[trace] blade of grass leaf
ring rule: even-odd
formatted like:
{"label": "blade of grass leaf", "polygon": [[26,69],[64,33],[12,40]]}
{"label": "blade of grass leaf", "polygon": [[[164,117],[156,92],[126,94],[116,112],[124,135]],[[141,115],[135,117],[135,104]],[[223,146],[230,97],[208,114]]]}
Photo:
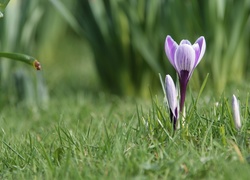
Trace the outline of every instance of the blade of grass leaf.
{"label": "blade of grass leaf", "polygon": [[37,69],[38,70],[42,69],[41,68],[41,65],[40,64],[35,58],[28,55],[16,53],[2,52],[0,52],[0,57],[3,57],[8,58],[14,60],[20,61],[30,65]]}
{"label": "blade of grass leaf", "polygon": [[53,170],[54,169],[53,166],[51,159],[46,151],[44,147],[41,143],[39,143],[43,154],[45,158],[46,159],[50,169]]}
{"label": "blade of grass leaf", "polygon": [[3,12],[8,4],[10,0],[0,0],[0,18],[3,17]]}
{"label": "blade of grass leaf", "polygon": [[61,1],[57,0],[50,0],[51,3],[55,8],[67,22],[70,26],[76,33],[80,34],[81,30],[80,26],[73,15],[72,14],[64,5]]}
{"label": "blade of grass leaf", "polygon": [[18,157],[24,161],[26,161],[24,157],[20,154],[13,148],[4,141],[2,141],[11,151],[15,153]]}
{"label": "blade of grass leaf", "polygon": [[198,101],[207,83],[208,77],[209,77],[209,73],[208,73],[205,78],[200,89],[197,97],[194,105],[196,107]]}
{"label": "blade of grass leaf", "polygon": [[159,76],[161,84],[161,85],[164,95],[164,97],[166,97],[165,84],[162,79],[161,74],[159,72]]}
{"label": "blade of grass leaf", "polygon": [[160,125],[168,137],[172,142],[174,142],[173,139],[168,132],[164,127],[160,120],[159,119],[158,117],[157,120]]}
{"label": "blade of grass leaf", "polygon": [[212,120],[212,121],[208,127],[203,138],[202,145],[201,144],[202,152],[203,156],[205,154],[205,150],[206,148],[205,144],[207,140],[207,137],[210,132],[211,129],[214,122],[214,120]]}
{"label": "blade of grass leaf", "polygon": [[[208,79],[209,75],[209,72],[203,82],[197,97],[195,101],[194,102],[194,103],[190,109],[188,114],[190,114],[186,117],[182,116],[185,118],[187,118],[187,117],[189,118],[185,120],[187,121],[188,123],[191,117],[192,117],[197,105],[199,99],[204,89]],[[182,120],[180,117],[181,120],[179,121],[183,121]]]}
{"label": "blade of grass leaf", "polygon": [[248,111],[248,105],[249,97],[249,93],[248,91],[247,96],[245,106],[244,121],[248,120],[247,119]]}

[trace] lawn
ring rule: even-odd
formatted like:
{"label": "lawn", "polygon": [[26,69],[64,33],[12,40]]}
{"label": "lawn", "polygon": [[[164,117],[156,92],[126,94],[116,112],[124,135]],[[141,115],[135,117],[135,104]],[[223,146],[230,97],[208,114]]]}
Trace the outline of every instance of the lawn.
{"label": "lawn", "polygon": [[[143,61],[133,62],[133,58],[127,58],[132,61],[133,72],[144,79],[140,97],[135,93],[130,96],[119,96],[109,93],[109,89],[100,82],[106,78],[98,74],[103,69],[96,68],[94,64],[95,56],[91,53],[91,46],[83,36],[76,35],[72,30],[66,28],[62,35],[52,41],[48,40],[35,51],[36,56],[42,64],[42,71],[29,74],[34,80],[39,72],[44,79],[49,96],[48,100],[37,104],[27,103],[26,101],[14,102],[6,94],[6,104],[1,104],[0,115],[0,136],[1,140],[0,157],[0,179],[113,179],[217,179],[246,179],[250,178],[250,119],[249,96],[249,84],[239,81],[237,85],[229,82],[228,73],[232,76],[237,75],[229,69],[236,67],[230,62],[236,62],[243,67],[248,67],[248,64],[244,65],[243,59],[236,57],[230,61],[217,61],[219,56],[213,59],[212,48],[218,48],[211,43],[211,34],[210,39],[210,54],[206,55],[207,61],[202,61],[193,75],[196,81],[190,80],[187,90],[187,95],[185,103],[185,115],[180,114],[180,128],[174,131],[170,120],[169,110],[164,101],[164,94],[161,90],[160,81],[153,81],[152,75],[158,77],[154,71],[144,72],[144,68],[151,68]],[[238,131],[235,127],[232,111],[232,97],[234,93],[240,101],[240,108],[242,127]],[[123,88],[129,84],[123,84],[119,77],[123,77],[124,82],[133,76],[127,72],[123,75],[114,77]],[[140,49],[131,53],[137,60],[142,58],[140,51],[147,53],[151,46],[147,49]],[[228,79],[227,85],[223,93],[214,94],[216,90],[213,82],[219,86],[224,87]],[[99,61],[113,69],[113,64],[102,61],[103,54],[99,54]],[[110,52],[116,52],[116,46],[107,46]],[[159,54],[164,54],[163,40],[161,49],[156,48]],[[137,62],[142,63],[140,71],[134,66]],[[238,75],[244,82],[243,76],[245,69]],[[108,73],[112,80],[113,72],[108,69]],[[203,78],[208,73],[207,79],[207,87]],[[167,64],[163,63],[168,69],[174,68]],[[247,49],[240,40],[243,50]],[[201,79],[201,83],[196,83],[197,79]],[[229,55],[224,57],[230,57],[231,53],[228,49]],[[236,29],[236,35],[241,32]],[[164,56],[164,62],[169,60]],[[136,83],[138,79],[132,78]],[[232,61],[236,59],[240,61]]]}
{"label": "lawn", "polygon": [[249,106],[243,101],[241,107],[243,126],[240,132],[235,131],[231,113],[231,98],[223,97],[217,100],[203,93],[195,106],[196,94],[189,96],[186,102],[186,123],[173,134],[167,110],[163,102],[162,94],[153,95],[151,100],[135,98],[120,98],[106,93],[86,90],[74,91],[69,88],[65,93],[60,90],[54,90],[49,105],[45,107],[30,107],[20,104],[15,106],[7,105],[1,110],[0,119],[1,134],[0,179],[248,179],[250,174],[249,167],[250,158],[249,149]]}

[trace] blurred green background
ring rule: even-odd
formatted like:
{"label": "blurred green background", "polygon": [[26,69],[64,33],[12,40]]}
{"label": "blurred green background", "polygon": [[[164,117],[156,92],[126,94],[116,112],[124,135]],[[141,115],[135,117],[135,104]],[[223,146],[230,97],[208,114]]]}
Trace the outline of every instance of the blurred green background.
{"label": "blurred green background", "polygon": [[164,43],[167,35],[171,35],[178,43],[183,39],[188,39],[193,43],[200,36],[205,36],[207,47],[205,55],[191,78],[190,87],[193,91],[198,91],[206,75],[210,74],[206,89],[216,94],[220,94],[227,88],[234,85],[236,89],[243,87],[248,89],[249,81],[250,56],[249,52],[250,46],[250,0],[136,0],[21,0],[11,0],[4,13],[4,18],[0,18],[0,51],[6,51],[26,53],[35,57],[42,63],[43,68],[42,72],[37,72],[21,63],[11,62],[1,59],[0,64],[0,105],[22,103],[30,105],[38,104],[42,106],[47,106],[50,97],[61,98],[70,94],[75,94],[83,92],[89,92],[93,93],[106,92],[122,96],[134,96],[149,97],[151,92],[158,93],[161,89],[158,73],[165,77],[166,74],[176,75],[164,52]]}

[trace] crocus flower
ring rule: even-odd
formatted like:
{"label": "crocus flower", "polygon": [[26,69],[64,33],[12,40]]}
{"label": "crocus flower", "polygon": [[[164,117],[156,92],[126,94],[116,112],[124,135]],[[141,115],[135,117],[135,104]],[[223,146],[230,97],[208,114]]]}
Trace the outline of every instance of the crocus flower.
{"label": "crocus flower", "polygon": [[233,117],[236,129],[239,130],[241,127],[240,113],[239,108],[239,104],[237,99],[235,95],[233,95],[232,100],[232,101]]}
{"label": "crocus flower", "polygon": [[180,85],[180,111],[184,110],[183,109],[185,98],[187,85],[190,78],[196,66],[198,65],[202,58],[205,52],[206,46],[205,38],[203,36],[199,37],[193,45],[187,40],[182,40],[179,45],[168,35],[166,38],[165,43],[165,51],[168,58],[170,62],[173,66],[177,72],[178,74]]}
{"label": "crocus flower", "polygon": [[173,124],[174,129],[176,129],[177,122],[178,116],[178,110],[177,93],[176,88],[174,83],[170,75],[166,75],[165,82],[165,88],[168,104],[170,112],[170,117],[171,121]]}

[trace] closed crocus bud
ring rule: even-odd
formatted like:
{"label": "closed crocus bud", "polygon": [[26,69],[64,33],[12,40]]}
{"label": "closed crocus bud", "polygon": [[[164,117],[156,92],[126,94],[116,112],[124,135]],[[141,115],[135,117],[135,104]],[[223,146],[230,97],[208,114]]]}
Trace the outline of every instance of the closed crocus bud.
{"label": "closed crocus bud", "polygon": [[171,121],[173,124],[174,129],[176,129],[177,122],[178,116],[178,108],[177,93],[175,85],[170,75],[166,75],[165,82],[165,88],[168,104],[170,112],[170,117]]}
{"label": "closed crocus bud", "polygon": [[239,130],[240,130],[241,126],[241,121],[240,117],[239,104],[237,99],[235,95],[233,95],[232,100],[232,105],[233,117],[236,129]]}

